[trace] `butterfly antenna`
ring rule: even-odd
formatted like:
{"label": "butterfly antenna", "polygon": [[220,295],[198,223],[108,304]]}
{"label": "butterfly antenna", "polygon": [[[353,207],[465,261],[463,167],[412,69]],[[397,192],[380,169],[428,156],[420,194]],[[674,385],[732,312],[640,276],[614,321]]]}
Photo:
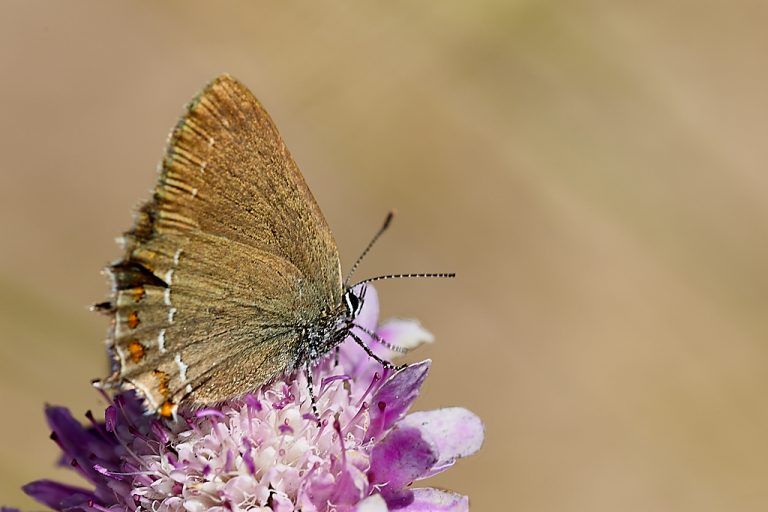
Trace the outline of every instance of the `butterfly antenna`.
{"label": "butterfly antenna", "polygon": [[395,274],[383,275],[370,278],[361,281],[352,286],[353,288],[361,284],[377,281],[390,279],[409,278],[453,278],[457,275],[454,273],[408,273],[404,274]]}
{"label": "butterfly antenna", "polygon": [[344,284],[345,288],[350,279],[358,267],[361,262],[376,242],[381,235],[386,231],[389,226],[394,215],[394,211],[390,211],[387,216],[383,224],[362,253],[357,259],[351,268],[348,274],[345,279]]}

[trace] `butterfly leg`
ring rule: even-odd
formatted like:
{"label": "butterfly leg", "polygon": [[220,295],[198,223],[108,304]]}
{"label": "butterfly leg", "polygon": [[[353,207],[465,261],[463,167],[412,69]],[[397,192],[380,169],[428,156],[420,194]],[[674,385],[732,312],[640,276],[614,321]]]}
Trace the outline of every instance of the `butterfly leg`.
{"label": "butterfly leg", "polygon": [[405,354],[409,352],[408,349],[395,344],[389,342],[378,335],[377,333],[366,328],[361,325],[352,322],[352,327],[359,329],[370,336],[376,341],[380,344],[393,351],[401,354]]}
{"label": "butterfly leg", "polygon": [[396,365],[386,360],[381,358],[374,353],[364,342],[361,338],[352,332],[349,332],[349,335],[355,340],[357,344],[361,346],[367,354],[367,355],[381,364],[384,368],[397,371],[407,367],[405,364],[401,365]]}
{"label": "butterfly leg", "polygon": [[306,364],[305,368],[305,372],[307,380],[308,389],[310,397],[312,410],[319,427],[321,424],[320,417],[317,406],[316,398],[314,392],[313,380],[312,375],[310,364]]}
{"label": "butterfly leg", "polygon": [[340,346],[337,345],[335,348],[334,361],[334,368],[339,366],[339,362],[340,350]]}

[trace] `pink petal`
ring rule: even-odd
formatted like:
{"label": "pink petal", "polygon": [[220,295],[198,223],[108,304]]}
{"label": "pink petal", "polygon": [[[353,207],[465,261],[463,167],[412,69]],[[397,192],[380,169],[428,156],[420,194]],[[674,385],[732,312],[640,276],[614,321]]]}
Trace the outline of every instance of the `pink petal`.
{"label": "pink petal", "polygon": [[378,322],[379,314],[379,303],[377,291],[372,284],[360,285],[354,289],[356,294],[361,295],[363,287],[365,287],[363,300],[364,300],[362,309],[355,320],[356,323],[369,330],[375,330]]}
{"label": "pink petal", "polygon": [[334,477],[329,473],[323,472],[318,475],[314,475],[307,486],[300,490],[298,504],[300,504],[302,509],[307,510],[319,510],[329,502],[334,491],[336,483]]}
{"label": "pink petal", "polygon": [[[391,344],[406,350],[412,350],[424,343],[430,343],[434,342],[434,336],[428,331],[416,320],[392,319],[385,322],[377,329],[376,333],[383,339]],[[387,349],[388,357],[392,357],[398,353]],[[381,345],[374,341],[374,346]]]}
{"label": "pink petal", "polygon": [[375,445],[371,453],[370,468],[368,474],[369,481],[373,484],[385,484],[384,490],[387,494],[396,493],[429,471],[438,460],[437,447],[423,436],[419,428],[409,427],[402,428],[398,426],[393,429],[382,441]]}
{"label": "pink petal", "polygon": [[273,493],[272,496],[272,503],[271,507],[274,512],[294,512],[294,507],[293,502],[287,497],[279,493]]}
{"label": "pink petal", "polygon": [[412,490],[413,494],[413,502],[402,508],[396,509],[400,512],[468,512],[469,508],[469,502],[468,497],[440,490],[429,488],[418,488]]}
{"label": "pink petal", "polygon": [[436,446],[439,458],[435,465],[425,477],[439,473],[454,464],[457,459],[473,454],[481,447],[484,437],[484,428],[480,418],[466,409],[457,407],[427,411],[421,411],[410,414],[397,423],[399,428],[410,427],[415,428],[421,431],[424,437]]}
{"label": "pink petal", "polygon": [[410,365],[397,372],[384,382],[371,398],[370,407],[370,425],[366,435],[366,439],[375,438],[388,429],[403,416],[418,395],[431,364],[431,359]]}
{"label": "pink petal", "polygon": [[347,465],[345,469],[338,475],[333,494],[329,501],[334,504],[341,510],[349,510],[349,507],[359,502],[367,485],[367,480],[366,475],[355,467]]}

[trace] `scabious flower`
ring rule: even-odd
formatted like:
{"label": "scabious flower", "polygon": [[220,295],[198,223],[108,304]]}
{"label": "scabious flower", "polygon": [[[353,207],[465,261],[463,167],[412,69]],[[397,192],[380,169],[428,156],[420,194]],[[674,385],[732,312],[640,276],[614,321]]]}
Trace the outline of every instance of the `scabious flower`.
{"label": "scabious flower", "polygon": [[[49,407],[45,410],[53,438],[63,450],[61,463],[72,466],[91,483],[88,489],[41,479],[25,486],[24,491],[44,505],[59,511],[215,511],[360,511],[468,511],[468,498],[441,490],[411,487],[411,483],[446,470],[458,459],[477,451],[483,440],[483,425],[473,413],[458,407],[406,414],[419,392],[430,365],[429,359],[393,373],[385,370],[350,339],[342,345],[337,365],[332,355],[313,369],[320,423],[312,413],[307,382],[302,372],[265,386],[253,394],[215,408],[181,413],[173,423],[144,413],[140,400],[132,391],[117,395],[107,408],[103,423],[86,413],[90,425],[82,426],[64,407]],[[358,323],[394,344],[411,348],[433,337],[415,321],[394,320],[377,326],[378,303],[375,291],[370,288]],[[394,353],[366,335],[364,339],[380,356],[393,357]]]}

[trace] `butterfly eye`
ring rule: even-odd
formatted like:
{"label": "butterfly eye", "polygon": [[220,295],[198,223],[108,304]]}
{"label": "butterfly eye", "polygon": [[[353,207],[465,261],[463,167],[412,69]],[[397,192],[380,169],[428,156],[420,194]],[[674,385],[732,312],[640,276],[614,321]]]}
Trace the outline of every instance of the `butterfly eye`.
{"label": "butterfly eye", "polygon": [[345,305],[347,309],[348,316],[353,319],[359,312],[362,305],[362,300],[358,297],[350,290],[344,296]]}

